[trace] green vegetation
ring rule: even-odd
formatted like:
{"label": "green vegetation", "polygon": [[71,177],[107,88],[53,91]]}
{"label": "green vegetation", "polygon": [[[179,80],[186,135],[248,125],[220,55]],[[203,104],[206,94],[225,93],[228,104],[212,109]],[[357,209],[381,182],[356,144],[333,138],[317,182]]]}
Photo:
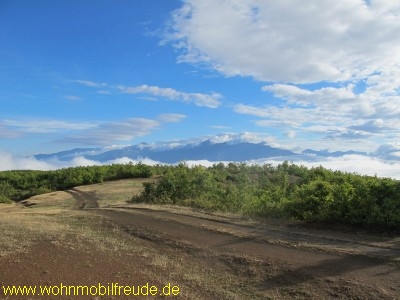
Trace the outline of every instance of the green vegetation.
{"label": "green vegetation", "polygon": [[328,170],[320,167],[310,169],[285,162],[275,167],[268,164],[262,166],[230,163],[226,165],[220,163],[207,168],[199,166],[189,167],[183,163],[176,166],[157,165],[152,167],[141,164],[112,165],[68,168],[52,171],[0,171],[0,203],[19,201],[35,195],[57,190],[65,190],[76,186],[126,178],[148,178],[155,176],[156,180],[143,183],[143,192],[132,197],[131,202],[139,203],[171,204],[220,211],[237,213],[249,216],[270,217],[282,217],[327,224],[340,224],[356,226],[369,230],[380,231],[397,231],[400,227],[400,182],[394,179],[373,177]]}
{"label": "green vegetation", "polygon": [[36,195],[58,190],[65,190],[77,186],[103,182],[113,180],[129,178],[148,178],[152,176],[152,171],[149,166],[142,164],[133,165],[133,164],[115,164],[111,165],[68,168],[51,171],[33,171],[29,170],[7,171],[0,172],[0,203],[8,203],[13,201],[19,201],[30,197]]}
{"label": "green vegetation", "polygon": [[166,167],[154,167],[161,176],[158,181],[144,183],[144,189],[141,194],[133,196],[131,201],[162,204],[173,204],[198,208],[238,213],[251,216],[283,217],[328,224],[342,224],[356,226],[373,231],[396,231],[400,226],[400,182],[392,179],[372,177],[327,170],[321,167],[309,169],[285,162],[275,167],[271,165],[253,166],[242,164],[217,164],[208,168],[198,166],[190,168],[184,164]]}

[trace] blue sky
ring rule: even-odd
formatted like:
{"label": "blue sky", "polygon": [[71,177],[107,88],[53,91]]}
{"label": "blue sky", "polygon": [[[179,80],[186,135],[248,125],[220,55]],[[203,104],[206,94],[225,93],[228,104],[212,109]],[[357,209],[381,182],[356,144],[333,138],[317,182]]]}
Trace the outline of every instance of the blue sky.
{"label": "blue sky", "polygon": [[0,152],[16,155],[47,153],[79,147],[122,145],[227,134],[244,133],[250,139],[268,142],[272,145],[292,149],[314,149],[374,151],[383,145],[398,146],[400,134],[400,5],[398,1],[384,0],[343,0],[277,1],[255,0],[167,0],[73,0],[63,1],[41,0],[1,0],[0,6]]}

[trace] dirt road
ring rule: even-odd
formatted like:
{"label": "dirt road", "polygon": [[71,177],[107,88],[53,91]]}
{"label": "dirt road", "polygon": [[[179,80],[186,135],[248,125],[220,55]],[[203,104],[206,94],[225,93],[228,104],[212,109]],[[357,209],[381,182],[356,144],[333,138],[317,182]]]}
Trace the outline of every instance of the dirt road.
{"label": "dirt road", "polygon": [[[400,250],[397,244],[376,240],[363,241],[359,238],[349,236],[322,235],[324,233],[301,230],[280,229],[270,224],[251,224],[221,217],[191,216],[163,211],[158,211],[136,208],[119,209],[113,210],[100,210],[96,211],[110,220],[132,235],[152,241],[159,247],[168,247],[188,252],[198,259],[204,258],[218,260],[227,259],[234,269],[245,265],[257,273],[266,275],[259,283],[258,289],[267,295],[279,289],[302,285],[323,287],[327,293],[323,294],[324,298],[333,297],[356,299],[379,299],[386,298],[395,299],[400,291],[400,269],[395,259],[400,257]],[[360,291],[364,297],[360,297]]]}

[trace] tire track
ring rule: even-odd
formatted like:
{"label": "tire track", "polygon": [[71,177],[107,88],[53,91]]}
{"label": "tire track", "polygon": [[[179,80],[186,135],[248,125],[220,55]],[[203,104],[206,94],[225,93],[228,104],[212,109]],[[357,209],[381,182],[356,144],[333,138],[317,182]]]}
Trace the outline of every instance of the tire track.
{"label": "tire track", "polygon": [[64,191],[66,192],[72,196],[76,201],[76,203],[75,208],[80,209],[88,209],[99,208],[98,201],[97,203],[98,198],[95,192],[85,192],[75,188],[72,189]]}

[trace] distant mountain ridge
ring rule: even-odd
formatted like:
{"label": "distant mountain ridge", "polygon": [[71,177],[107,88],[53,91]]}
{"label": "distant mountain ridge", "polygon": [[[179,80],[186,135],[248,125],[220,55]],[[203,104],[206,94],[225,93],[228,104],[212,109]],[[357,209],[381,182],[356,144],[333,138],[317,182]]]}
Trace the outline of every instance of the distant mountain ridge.
{"label": "distant mountain ridge", "polygon": [[137,145],[131,146],[121,149],[109,151],[98,155],[90,155],[84,156],[88,159],[102,162],[123,157],[127,157],[132,159],[147,158],[165,163],[175,163],[180,161],[191,160],[227,161],[244,161],[263,158],[287,156],[296,155],[292,151],[275,148],[261,143],[254,144],[248,142],[244,142],[236,144],[231,144],[227,142],[221,143],[213,143],[208,140],[196,145],[189,145],[177,147],[170,149],[159,149],[150,147],[138,147]]}
{"label": "distant mountain ridge", "polygon": [[63,161],[69,161],[79,157],[102,163],[124,158],[135,160],[149,159],[158,162],[172,164],[184,161],[189,161],[206,160],[212,162],[226,161],[241,162],[269,159],[301,161],[315,161],[321,158],[333,158],[342,157],[348,155],[360,155],[379,158],[383,158],[387,157],[393,160],[400,160],[400,152],[398,147],[389,146],[380,148],[375,152],[371,153],[349,150],[351,151],[337,151],[331,152],[327,150],[318,150],[307,149],[299,153],[289,150],[271,146],[264,142],[256,141],[246,141],[240,136],[236,139],[231,139],[219,141],[214,138],[200,140],[163,142],[153,144],[143,143],[122,147],[113,147],[77,148],[70,150],[49,154],[39,154],[34,156],[36,159],[44,161],[56,160]]}
{"label": "distant mountain ridge", "polygon": [[94,148],[76,148],[69,150],[59,152],[50,154],[40,154],[34,155],[35,158],[39,160],[48,160],[54,158],[56,158],[62,161],[67,161],[72,159],[75,157],[79,156],[79,154],[85,154],[96,151],[101,151],[102,148],[98,147]]}
{"label": "distant mountain ridge", "polygon": [[41,154],[35,155],[35,159],[44,160],[57,159],[61,161],[65,161],[70,160],[76,157],[83,157],[90,160],[102,162],[106,162],[125,157],[135,160],[139,160],[145,158],[164,163],[175,163],[187,160],[229,161],[238,162],[265,158],[293,156],[297,154],[289,150],[281,149],[272,147],[263,143],[257,143],[243,142],[235,143],[229,142],[215,143],[209,140],[198,143],[192,143],[174,146],[175,145],[155,145],[142,143],[118,149],[107,150],[102,152],[100,148],[78,148],[51,154]]}

